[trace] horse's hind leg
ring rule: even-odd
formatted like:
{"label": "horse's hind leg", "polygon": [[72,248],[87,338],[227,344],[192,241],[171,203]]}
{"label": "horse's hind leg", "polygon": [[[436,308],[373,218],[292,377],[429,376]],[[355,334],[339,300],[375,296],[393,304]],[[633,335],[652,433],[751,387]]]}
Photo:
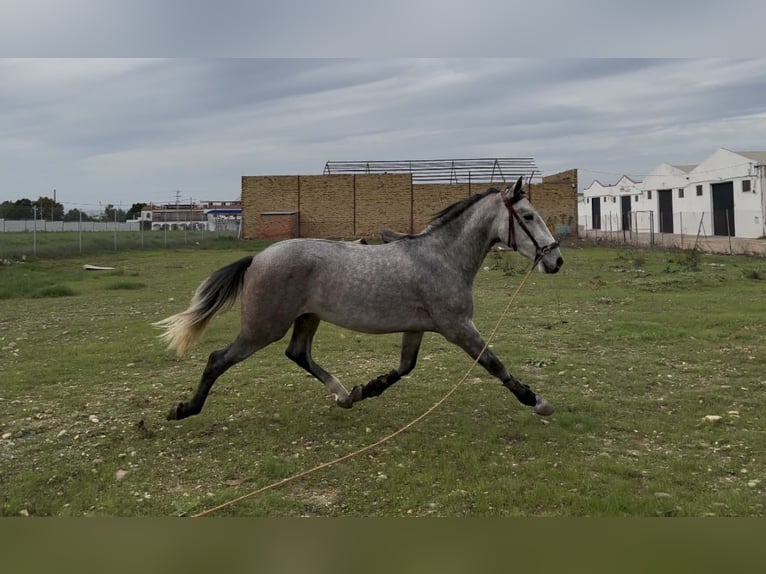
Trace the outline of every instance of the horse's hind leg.
{"label": "horse's hind leg", "polygon": [[210,355],[199,384],[195,393],[189,401],[179,403],[170,410],[167,416],[168,420],[177,420],[198,414],[202,409],[208,394],[215,381],[230,367],[252,355],[257,350],[264,347],[269,343],[259,344],[240,335],[233,342],[223,349],[214,351]]}
{"label": "horse's hind leg", "polygon": [[376,378],[363,385],[358,385],[353,388],[351,392],[352,397],[355,401],[378,396],[388,388],[410,372],[415,368],[419,351],[423,336],[423,332],[405,332],[402,337],[402,341],[400,363],[398,368]]}
{"label": "horse's hind leg", "polygon": [[536,413],[545,416],[552,414],[554,410],[553,406],[544,399],[536,395],[530,388],[513,377],[489,348],[482,352],[486,344],[472,322],[471,322],[459,328],[452,327],[449,332],[444,334],[449,341],[459,346],[475,359],[482,353],[478,361],[490,374],[501,380],[502,384],[511,391],[522,404],[533,407]]}
{"label": "horse's hind leg", "polygon": [[311,314],[305,314],[295,320],[291,340],[285,352],[286,356],[319,380],[324,383],[328,390],[333,393],[337,404],[344,408],[352,407],[354,401],[340,381],[326,371],[314,361],[311,355],[312,340],[320,322],[319,316]]}

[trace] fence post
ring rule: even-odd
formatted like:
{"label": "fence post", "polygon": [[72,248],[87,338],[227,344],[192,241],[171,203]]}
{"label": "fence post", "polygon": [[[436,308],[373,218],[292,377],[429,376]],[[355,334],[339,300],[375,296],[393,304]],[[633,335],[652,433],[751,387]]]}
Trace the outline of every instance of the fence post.
{"label": "fence post", "polygon": [[37,254],[37,249],[36,236],[37,226],[36,222],[37,222],[36,213],[37,209],[36,206],[33,206],[33,221],[34,219],[33,228],[33,253],[36,258]]}
{"label": "fence post", "polygon": [[683,231],[683,227],[682,212],[679,212],[679,217],[680,237],[681,235],[680,240],[681,247],[683,250],[684,244]]}

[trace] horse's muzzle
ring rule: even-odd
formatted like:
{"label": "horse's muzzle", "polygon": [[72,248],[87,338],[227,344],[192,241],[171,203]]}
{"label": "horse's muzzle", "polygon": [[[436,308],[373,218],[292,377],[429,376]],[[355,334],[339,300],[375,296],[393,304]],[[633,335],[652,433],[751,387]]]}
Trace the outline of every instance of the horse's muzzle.
{"label": "horse's muzzle", "polygon": [[[557,273],[560,269],[564,262],[562,257],[560,255],[556,260],[554,266],[550,266],[546,261],[547,256],[555,249],[559,248],[559,242],[557,241],[539,248],[538,245],[535,262],[538,266],[538,269],[547,273]],[[536,241],[535,244],[537,246]]]}
{"label": "horse's muzzle", "polygon": [[545,259],[541,258],[538,263],[538,270],[550,274],[555,274],[562,268],[564,261],[560,255],[552,266]]}

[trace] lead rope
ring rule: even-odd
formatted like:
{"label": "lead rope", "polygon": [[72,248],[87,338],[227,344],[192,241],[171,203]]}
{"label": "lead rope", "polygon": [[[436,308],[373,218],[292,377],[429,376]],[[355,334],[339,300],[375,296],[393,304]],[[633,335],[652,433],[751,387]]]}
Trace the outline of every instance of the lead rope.
{"label": "lead rope", "polygon": [[389,441],[418,423],[428,416],[446,401],[465,381],[479,360],[481,356],[487,349],[495,336],[500,325],[509,311],[516,297],[529,277],[535,266],[532,264],[516,289],[499,318],[480,353],[460,380],[437,402],[426,411],[399,429],[375,442],[350,453],[288,477],[267,485],[191,516],[192,518],[196,518],[212,514],[222,509],[269,490],[283,485],[328,467],[335,465],[372,449]]}

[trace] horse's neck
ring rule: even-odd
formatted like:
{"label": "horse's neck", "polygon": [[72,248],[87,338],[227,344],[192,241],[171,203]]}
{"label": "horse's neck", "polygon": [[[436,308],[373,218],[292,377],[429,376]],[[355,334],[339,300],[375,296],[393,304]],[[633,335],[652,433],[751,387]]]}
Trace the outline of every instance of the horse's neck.
{"label": "horse's neck", "polygon": [[441,228],[434,235],[438,235],[439,247],[447,256],[449,263],[458,266],[471,281],[480,268],[490,247],[497,239],[497,211],[494,198],[487,198],[465,212],[460,217]]}

